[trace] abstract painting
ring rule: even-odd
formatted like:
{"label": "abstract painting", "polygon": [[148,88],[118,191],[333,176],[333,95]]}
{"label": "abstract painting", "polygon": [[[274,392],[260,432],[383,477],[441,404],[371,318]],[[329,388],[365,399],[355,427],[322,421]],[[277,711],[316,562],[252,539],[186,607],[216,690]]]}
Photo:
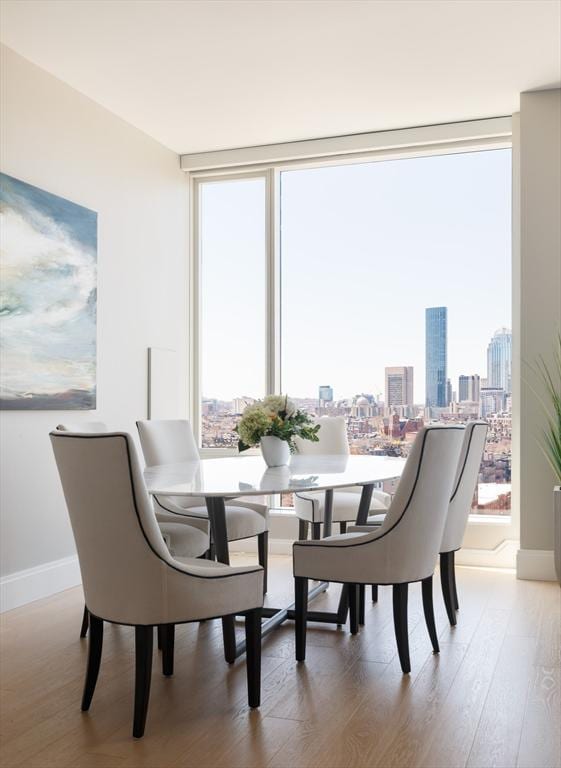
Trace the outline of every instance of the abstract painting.
{"label": "abstract painting", "polygon": [[47,410],[92,409],[96,408],[96,278],[97,256],[97,213],[60,197],[1,173],[0,178],[0,410]]}

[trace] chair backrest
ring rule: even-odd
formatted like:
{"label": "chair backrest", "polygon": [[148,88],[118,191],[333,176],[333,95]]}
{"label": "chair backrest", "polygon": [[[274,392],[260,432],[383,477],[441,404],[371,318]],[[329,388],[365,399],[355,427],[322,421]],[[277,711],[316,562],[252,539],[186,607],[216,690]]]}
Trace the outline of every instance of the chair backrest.
{"label": "chair backrest", "polygon": [[464,428],[460,426],[429,425],[418,432],[389,510],[382,525],[371,537],[379,539],[388,536],[385,555],[387,559],[388,577],[390,583],[418,581],[432,575],[438,556],[463,439]]}
{"label": "chair backrest", "polygon": [[346,429],[346,423],[344,417],[319,417],[314,421],[321,426],[318,434],[319,442],[313,442],[296,438],[295,441],[298,453],[308,455],[348,455],[350,452]]}
{"label": "chair backrest", "polygon": [[106,424],[100,421],[87,421],[79,423],[66,423],[57,425],[56,430],[65,432],[86,433],[102,433],[108,431]]}
{"label": "chair backrest", "polygon": [[190,423],[186,420],[143,420],[137,422],[137,426],[145,462],[148,467],[171,463],[177,463],[185,461],[198,460],[199,454]]}
{"label": "chair backrest", "polygon": [[474,493],[477,483],[487,435],[488,427],[487,423],[479,421],[468,422],[466,427],[454,485],[451,496],[440,551],[445,552],[455,551],[461,547],[472,503]]}
{"label": "chair backrest", "polygon": [[50,435],[77,548],[87,607],[93,614],[110,621],[135,624],[151,623],[161,610],[163,592],[162,565],[173,562],[165,545],[146,491],[132,438],[127,433],[75,433],[56,430]]}

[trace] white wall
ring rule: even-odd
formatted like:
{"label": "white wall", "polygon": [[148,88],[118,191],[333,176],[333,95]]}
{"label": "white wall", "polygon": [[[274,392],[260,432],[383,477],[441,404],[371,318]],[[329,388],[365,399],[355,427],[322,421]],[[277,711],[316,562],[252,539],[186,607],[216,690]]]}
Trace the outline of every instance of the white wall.
{"label": "white wall", "polygon": [[553,557],[553,510],[552,493],[555,477],[539,446],[539,440],[545,425],[544,414],[533,388],[540,386],[530,369],[540,355],[551,364],[556,336],[561,327],[561,89],[521,93],[520,113],[514,123],[513,145],[514,157],[514,270],[514,308],[519,297],[519,310],[514,317],[514,335],[515,343],[513,359],[515,388],[513,395],[515,414],[519,414],[519,420],[514,419],[513,458],[518,464],[518,479],[513,489],[513,503],[518,497],[520,508],[520,551],[518,555],[518,575],[523,578],[554,578]]}
{"label": "white wall", "polygon": [[[4,172],[98,212],[98,409],[94,412],[1,412],[1,494],[0,501],[1,575],[17,574],[4,580],[4,596],[9,604],[11,593],[29,582],[30,590],[52,577],[52,571],[26,574],[28,581],[18,579],[19,571],[73,556],[74,544],[47,434],[60,420],[103,420],[112,426],[133,431],[135,419],[147,416],[147,346],[161,346],[180,350],[180,365],[186,392],[187,373],[187,185],[176,155],[60,81],[8,50],[2,47],[2,108],[3,116],[1,167]],[[76,571],[73,561],[60,564],[66,568],[61,589]]]}

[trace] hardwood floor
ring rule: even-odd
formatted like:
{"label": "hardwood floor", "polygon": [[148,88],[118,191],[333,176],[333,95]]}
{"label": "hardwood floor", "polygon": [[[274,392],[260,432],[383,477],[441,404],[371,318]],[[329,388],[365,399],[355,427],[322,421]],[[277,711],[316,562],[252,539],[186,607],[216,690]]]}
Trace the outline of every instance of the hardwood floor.
{"label": "hardwood floor", "polygon": [[[307,663],[295,664],[293,628],[291,621],[263,641],[262,707],[257,711],[247,710],[244,658],[230,668],[223,662],[221,629],[218,621],[177,628],[175,675],[164,679],[159,658],[155,658],[149,715],[144,740],[131,739],[133,692],[133,630],[107,625],[100,677],[89,714],[79,712],[88,641],[79,639],[82,602],[81,589],[74,589],[1,615],[0,730],[2,768],[140,768],[219,768],[298,767],[457,768],[553,768],[561,766],[560,631],[561,590],[556,584],[517,581],[512,573],[458,567],[457,571],[460,606],[457,628],[449,628],[439,587],[435,582],[435,609],[441,653],[433,656],[422,613],[420,585],[411,585],[409,619],[412,674],[402,676],[393,635],[391,588],[380,588],[380,601],[374,606],[367,598],[366,625],[355,638],[347,630],[324,625],[309,625]],[[289,603],[293,589],[290,558],[272,556],[269,604]],[[334,608],[340,591],[335,585],[313,607]],[[234,563],[246,562],[243,556],[234,555]]]}

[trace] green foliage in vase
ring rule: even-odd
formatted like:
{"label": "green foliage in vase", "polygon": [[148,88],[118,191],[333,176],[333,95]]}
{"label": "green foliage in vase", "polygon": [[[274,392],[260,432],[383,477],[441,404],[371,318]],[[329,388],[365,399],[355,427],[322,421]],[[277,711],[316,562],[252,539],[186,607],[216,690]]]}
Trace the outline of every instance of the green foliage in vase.
{"label": "green foliage in vase", "polygon": [[295,437],[316,442],[320,441],[317,435],[320,428],[320,424],[315,424],[309,414],[296,408],[293,402],[289,400],[287,396],[271,395],[246,407],[239,423],[235,429],[239,438],[238,447],[241,452],[259,444],[262,437],[273,436],[287,442],[292,453],[296,451]]}
{"label": "green foliage in vase", "polygon": [[557,337],[553,358],[553,365],[548,365],[541,356],[536,364],[535,370],[545,390],[546,399],[540,397],[547,419],[547,425],[543,434],[543,450],[557,478],[561,484],[561,332]]}

